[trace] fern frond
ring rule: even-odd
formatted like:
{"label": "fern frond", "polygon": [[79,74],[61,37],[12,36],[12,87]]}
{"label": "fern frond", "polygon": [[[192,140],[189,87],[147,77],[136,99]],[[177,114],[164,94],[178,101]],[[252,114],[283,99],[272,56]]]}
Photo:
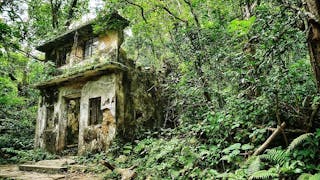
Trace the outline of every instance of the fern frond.
{"label": "fern frond", "polygon": [[306,133],[304,134],[303,134],[293,140],[290,144],[287,149],[287,153],[288,152],[292,150],[297,146],[303,142],[309,137],[313,135],[312,133]]}
{"label": "fern frond", "polygon": [[248,167],[247,174],[250,175],[260,170],[261,163],[260,158],[259,156],[255,157],[254,158]]}
{"label": "fern frond", "polygon": [[312,178],[312,174],[305,173],[301,175],[300,175],[297,180],[309,180],[310,178],[311,176]]}
{"label": "fern frond", "polygon": [[266,154],[260,155],[261,159],[263,159],[267,160],[276,164],[282,165],[284,163],[288,160],[288,153],[286,151],[282,150],[281,150],[272,149],[268,150]]}
{"label": "fern frond", "polygon": [[258,171],[252,174],[249,179],[251,180],[254,179],[268,179],[278,177],[278,174],[276,173],[265,170],[261,170],[259,171]]}
{"label": "fern frond", "polygon": [[319,180],[320,178],[320,173],[319,173],[317,174],[316,174],[310,177],[309,180]]}

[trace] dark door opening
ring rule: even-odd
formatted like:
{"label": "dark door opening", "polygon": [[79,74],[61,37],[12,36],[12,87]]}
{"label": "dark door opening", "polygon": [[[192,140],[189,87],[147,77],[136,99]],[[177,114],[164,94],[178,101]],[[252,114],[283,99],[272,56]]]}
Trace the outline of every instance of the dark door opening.
{"label": "dark door opening", "polygon": [[70,152],[77,152],[78,145],[79,131],[79,127],[80,107],[80,98],[74,98],[72,99],[67,99],[67,119],[66,138],[66,149],[70,150]]}

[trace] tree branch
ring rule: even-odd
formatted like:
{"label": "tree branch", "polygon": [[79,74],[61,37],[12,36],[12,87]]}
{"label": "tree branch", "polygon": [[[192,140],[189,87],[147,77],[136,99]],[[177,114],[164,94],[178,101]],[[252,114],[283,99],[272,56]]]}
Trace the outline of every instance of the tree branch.
{"label": "tree branch", "polygon": [[15,48],[15,50],[17,50],[18,51],[26,56],[32,57],[34,59],[41,62],[44,62],[45,60],[40,59],[37,57],[31,54],[20,49]]}
{"label": "tree branch", "polygon": [[58,28],[58,12],[61,5],[61,1],[57,1],[53,2],[53,0],[50,0],[51,8],[52,24],[52,25],[54,29]]}
{"label": "tree branch", "polygon": [[142,6],[132,2],[128,0],[125,0],[126,3],[127,1],[127,3],[137,7],[140,9],[141,13],[141,15],[143,19],[145,22],[146,23],[148,23],[146,17],[145,19],[144,10]]}
{"label": "tree branch", "polygon": [[278,134],[282,132],[283,129],[286,125],[284,121],[281,125],[282,126],[278,126],[277,128],[265,142],[253,153],[254,156],[258,155],[264,151],[275,138]]}
{"label": "tree branch", "polygon": [[68,14],[67,22],[66,20],[65,26],[69,26],[71,22],[72,16],[73,18],[74,11],[78,1],[76,0],[72,0],[71,4]]}
{"label": "tree branch", "polygon": [[190,1],[188,0],[184,0],[185,3],[189,6],[191,13],[192,14],[198,28],[200,28],[200,24],[199,19],[195,12],[194,11],[194,10]]}
{"label": "tree branch", "polygon": [[172,13],[167,7],[163,6],[161,7],[159,7],[166,11],[169,15],[175,19],[176,19],[186,24],[187,25],[188,25],[188,21],[182,19]]}
{"label": "tree branch", "polygon": [[[320,21],[318,15],[311,12],[309,12],[305,10],[306,8],[302,9],[304,8],[299,7],[289,3],[288,1],[282,1],[282,5],[285,7],[290,9],[294,11],[298,14],[300,14],[309,19],[309,20],[311,19],[318,23],[320,23]],[[307,3],[305,2],[303,2],[304,6],[307,6]]]}

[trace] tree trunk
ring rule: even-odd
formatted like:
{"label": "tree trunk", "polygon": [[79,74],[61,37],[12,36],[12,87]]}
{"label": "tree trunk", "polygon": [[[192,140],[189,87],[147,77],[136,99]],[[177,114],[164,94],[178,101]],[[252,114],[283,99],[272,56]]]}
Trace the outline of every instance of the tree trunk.
{"label": "tree trunk", "polygon": [[252,2],[253,1],[247,0],[245,0],[242,5],[243,20],[244,19],[249,19],[252,15],[254,8],[260,4],[260,0],[256,0]]}
{"label": "tree trunk", "polygon": [[58,18],[59,10],[61,5],[61,1],[58,1],[58,0],[54,2],[53,0],[50,0],[51,8],[52,23],[52,27],[55,29],[57,29],[59,24],[58,22]]}
{"label": "tree trunk", "polygon": [[199,19],[193,10],[191,3],[187,0],[185,0],[185,3],[190,7],[191,11],[192,14],[195,21],[196,27],[194,28],[190,25],[188,21],[180,18],[173,13],[166,7],[160,7],[165,11],[171,16],[177,20],[184,23],[186,28],[187,29],[188,29],[187,35],[189,39],[194,52],[195,52],[196,59],[194,63],[195,70],[200,79],[202,83],[203,93],[204,99],[205,97],[206,102],[211,103],[212,100],[211,95],[208,90],[209,83],[207,79],[204,77],[204,73],[201,66],[207,59],[202,52],[204,51],[204,50],[200,41],[200,26]]}
{"label": "tree trunk", "polygon": [[320,25],[319,21],[320,1],[316,0],[306,0],[306,7],[307,11],[311,13],[313,17],[309,17],[308,22],[309,26],[308,39],[308,45],[310,57],[310,61],[313,69],[317,85],[317,89],[319,93],[320,91]]}
{"label": "tree trunk", "polygon": [[68,16],[67,20],[65,24],[65,26],[69,26],[71,23],[72,17],[73,19],[75,9],[77,5],[77,0],[72,0],[68,14]]}

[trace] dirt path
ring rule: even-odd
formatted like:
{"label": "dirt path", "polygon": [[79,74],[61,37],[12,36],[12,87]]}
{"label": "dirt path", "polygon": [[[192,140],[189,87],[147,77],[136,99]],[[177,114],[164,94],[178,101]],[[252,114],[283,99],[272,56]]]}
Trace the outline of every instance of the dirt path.
{"label": "dirt path", "polygon": [[61,179],[80,180],[102,180],[103,178],[101,174],[99,175],[84,173],[67,173],[53,174],[49,174],[33,172],[21,171],[18,169],[18,165],[0,165],[0,179],[4,179],[6,178],[11,179],[30,180],[54,180]]}

